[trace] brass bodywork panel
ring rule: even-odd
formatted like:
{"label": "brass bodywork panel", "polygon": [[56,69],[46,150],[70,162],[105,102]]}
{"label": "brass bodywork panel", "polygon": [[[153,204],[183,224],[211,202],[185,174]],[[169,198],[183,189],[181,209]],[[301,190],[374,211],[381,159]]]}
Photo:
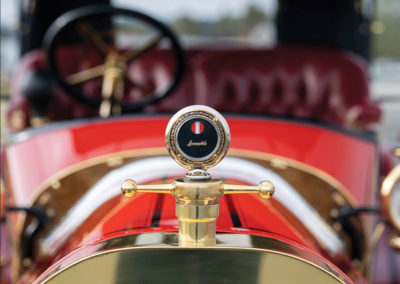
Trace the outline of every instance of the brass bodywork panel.
{"label": "brass bodywork panel", "polygon": [[[78,252],[82,259],[75,262],[67,260],[50,273],[44,283],[50,284],[67,283],[191,283],[241,283],[245,284],[260,283],[304,283],[308,284],[317,283],[331,284],[344,283],[349,283],[335,268],[309,252],[288,243],[264,237],[256,236],[229,234],[217,236],[218,247],[190,248],[173,247],[177,234],[163,234],[155,233],[120,237],[108,240],[82,251]],[[150,240],[158,239],[164,243],[152,244]],[[228,246],[239,241],[243,247]],[[90,254],[85,257],[85,251]]]}

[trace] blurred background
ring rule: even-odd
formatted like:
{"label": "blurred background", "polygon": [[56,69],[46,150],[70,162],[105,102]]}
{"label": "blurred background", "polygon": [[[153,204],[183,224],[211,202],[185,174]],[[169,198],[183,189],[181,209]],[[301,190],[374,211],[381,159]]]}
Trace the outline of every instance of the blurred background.
{"label": "blurred background", "polygon": [[[201,45],[211,42],[225,44],[270,47],[274,46],[277,42],[294,41],[299,34],[305,43],[313,43],[314,37],[318,36],[321,42],[357,53],[369,62],[371,97],[379,102],[384,112],[382,123],[378,128],[382,144],[386,149],[400,143],[400,7],[400,0],[358,0],[349,1],[356,7],[350,7],[362,16],[357,26],[359,31],[346,31],[346,26],[340,27],[339,37],[332,36],[329,30],[338,28],[328,24],[308,36],[309,23],[307,13],[298,19],[299,23],[297,30],[293,32],[284,28],[289,13],[278,13],[278,7],[284,8],[287,1],[269,0],[218,0],[189,1],[183,0],[166,1],[162,0],[114,0],[112,5],[137,9],[165,22],[180,36],[184,46]],[[1,138],[4,143],[6,134],[5,123],[5,110],[10,93],[10,87],[14,70],[22,55],[29,50],[40,47],[44,31],[36,30],[36,38],[27,40],[28,31],[35,32],[36,25],[31,27],[30,23],[37,23],[38,19],[31,19],[34,9],[52,10],[60,1],[34,0],[1,0]],[[350,42],[352,46],[341,46],[340,36],[347,37],[346,42]],[[276,24],[279,20],[283,30],[277,31]],[[319,7],[311,0],[314,9]],[[63,1],[68,4],[79,1]],[[332,17],[343,17],[337,13]],[[306,1],[302,0],[303,8]]]}

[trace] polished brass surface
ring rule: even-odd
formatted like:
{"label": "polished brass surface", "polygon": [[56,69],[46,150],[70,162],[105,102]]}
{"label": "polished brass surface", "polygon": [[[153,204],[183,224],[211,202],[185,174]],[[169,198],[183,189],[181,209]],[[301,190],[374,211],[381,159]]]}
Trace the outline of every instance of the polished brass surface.
{"label": "polished brass surface", "polygon": [[27,123],[26,122],[26,115],[24,111],[20,110],[14,110],[15,111],[12,111],[9,120],[10,118],[10,125],[11,129],[15,132],[18,132],[23,130],[28,127]]}
{"label": "polished brass surface", "polygon": [[217,235],[217,247],[189,248],[176,247],[177,235],[172,233],[146,233],[148,234],[128,235],[106,240],[78,251],[79,257],[74,252],[49,271],[39,282],[52,284],[63,283],[189,283],[299,283],[316,284],[351,283],[338,269],[326,262],[322,258],[294,245],[274,239],[265,237],[239,234],[225,234]]}
{"label": "polished brass surface", "polygon": [[102,76],[105,70],[106,70],[106,66],[107,65],[103,64],[87,69],[86,69],[70,75],[66,77],[66,82],[72,85],[76,85],[95,78],[98,77]]}
{"label": "polished brass surface", "polygon": [[[216,165],[223,159],[227,152],[230,144],[230,131],[227,123],[223,116],[213,109],[202,105],[194,105],[185,108],[178,112],[172,117],[167,126],[165,136],[165,140],[168,151],[173,159],[180,165],[189,170],[197,168],[205,169],[206,170]],[[203,119],[211,123],[217,132],[218,138],[218,142],[214,150],[208,156],[197,159],[188,156],[181,150],[177,141],[179,131],[182,125],[189,120],[196,118]],[[207,141],[202,141],[197,143],[200,145],[207,145]],[[193,144],[193,141],[188,142]]]}
{"label": "polished brass surface", "polygon": [[154,185],[142,185],[138,186],[135,181],[131,180],[126,180],[121,187],[121,190],[123,194],[127,197],[133,197],[139,190],[139,192],[160,193],[171,193],[171,192],[175,187],[171,184],[163,184],[157,185],[156,189]]}
{"label": "polished brass surface", "polygon": [[[184,178],[177,179],[170,185],[159,185],[139,186],[132,180],[125,181],[121,188],[124,195],[131,198],[138,191],[145,192],[172,193],[176,201],[176,215],[179,221],[179,245],[183,247],[212,246],[216,244],[215,236],[216,232],[216,220],[219,214],[219,198],[225,193],[259,193],[262,198],[270,198],[274,192],[274,188],[271,182],[265,181],[261,183],[259,187],[239,185],[224,185],[223,181],[218,179],[211,179],[206,170],[218,164],[224,157],[229,147],[230,141],[230,132],[229,127],[224,117],[215,110],[209,107],[200,105],[195,105],[184,108],[173,116],[166,127],[165,141],[170,155],[177,163],[190,171]],[[207,146],[207,143],[217,143],[203,152],[186,152],[180,147]],[[208,125],[208,134],[199,143],[200,127],[201,120]],[[180,130],[187,122],[193,125],[198,130]],[[184,137],[183,142],[179,142],[179,137]],[[193,141],[194,137],[198,141]]]}
{"label": "polished brass surface", "polygon": [[3,177],[0,177],[0,220],[2,221],[4,220],[6,215],[5,216],[6,210],[6,190],[5,185],[3,181]]}
{"label": "polished brass surface", "polygon": [[381,199],[382,209],[385,216],[391,225],[395,228],[398,233],[400,233],[400,163],[394,167],[384,180],[382,184],[381,193]]}
{"label": "polished brass surface", "polygon": [[215,236],[216,232],[216,220],[219,214],[219,199],[223,194],[222,188],[223,186],[223,182],[217,179],[213,179],[201,181],[193,181],[182,179],[177,179],[172,183],[176,188],[172,191],[176,201],[176,215],[179,221],[179,244],[184,247],[199,246],[212,246],[216,244]]}
{"label": "polished brass surface", "polygon": [[108,117],[112,115],[119,115],[121,112],[121,102],[123,98],[125,80],[129,81],[133,86],[138,88],[142,91],[144,95],[150,93],[153,89],[148,86],[134,81],[126,74],[127,67],[129,63],[135,60],[148,51],[158,45],[164,36],[164,34],[158,35],[142,48],[138,50],[132,50],[120,55],[115,46],[109,46],[96,29],[93,28],[89,22],[82,22],[75,25],[76,30],[83,40],[95,48],[105,59],[105,63],[69,75],[65,78],[67,83],[71,85],[77,85],[102,76],[102,100],[99,111],[100,117]]}
{"label": "polished brass surface", "polygon": [[46,117],[38,117],[34,116],[36,117],[32,117],[30,121],[32,127],[38,127],[48,123],[49,121],[50,120]]}
{"label": "polished brass surface", "polygon": [[390,240],[389,241],[390,246],[395,249],[398,250],[400,250],[400,236],[391,236]]}
{"label": "polished brass surface", "polygon": [[360,116],[362,113],[362,111],[361,107],[357,106],[352,106],[348,111],[346,116],[345,123],[346,128],[351,129],[358,129],[363,126],[361,125],[360,124]]}
{"label": "polished brass surface", "polygon": [[105,64],[106,67],[103,73],[102,92],[102,96],[103,100],[100,106],[99,113],[101,117],[108,117],[112,115],[119,115],[121,112],[121,102],[123,97],[124,91],[124,79],[127,66],[120,58],[118,54],[111,52],[107,56]]}
{"label": "polished brass surface", "polygon": [[373,254],[376,252],[376,249],[381,238],[386,228],[385,222],[381,222],[376,225],[376,226],[373,232],[368,245],[367,252],[361,264],[361,271],[365,277],[369,280],[371,280],[371,271]]}
{"label": "polished brass surface", "polygon": [[[43,209],[56,208],[56,213],[49,225],[35,238],[34,247],[38,248],[38,240],[53,228],[73,205],[82,197],[85,192],[106,174],[116,167],[123,166],[133,161],[151,157],[168,155],[165,148],[147,148],[135,150],[117,152],[87,160],[64,169],[50,177],[36,190],[37,194],[30,205],[43,207]],[[300,162],[283,157],[265,153],[236,149],[230,149],[229,155],[252,161],[274,171],[281,176],[299,192],[315,209],[317,214],[333,226],[334,222],[330,214],[331,210],[349,206],[353,207],[357,206],[345,187],[332,177],[317,169]],[[366,247],[366,236],[362,227],[360,217],[352,216],[351,221],[353,226],[362,233],[359,243],[362,247]],[[20,214],[16,224],[16,230],[12,233],[16,236],[21,236],[23,228],[27,227],[31,219]],[[347,244],[347,250],[350,251],[351,244],[343,230],[338,232]],[[319,240],[322,247],[324,240]],[[341,198],[335,198],[331,196],[340,196]],[[294,221],[297,216],[292,216]],[[341,203],[336,202],[341,199]]]}
{"label": "polished brass surface", "polygon": [[102,54],[105,59],[105,63],[70,75],[65,79],[69,84],[74,85],[102,76],[103,77],[102,84],[102,102],[100,106],[99,113],[100,117],[108,117],[112,115],[117,115],[121,113],[121,102],[124,90],[124,78],[127,66],[125,62],[115,49],[108,46],[96,29],[93,28],[90,23],[86,22],[76,24],[76,29],[78,33],[84,41],[89,43]]}
{"label": "polished brass surface", "polygon": [[107,44],[103,39],[96,29],[88,22],[80,22],[75,26],[78,33],[84,41],[90,43],[95,48],[104,56],[105,56],[109,53],[110,49]]}
{"label": "polished brass surface", "polygon": [[176,215],[179,220],[179,242],[180,246],[185,247],[212,246],[216,246],[216,241],[215,237],[216,231],[216,220],[219,214],[218,204],[197,206],[199,205],[190,205],[176,204]]}
{"label": "polished brass surface", "polygon": [[259,186],[248,186],[244,187],[241,185],[236,185],[226,184],[223,186],[223,190],[224,194],[243,193],[257,193],[263,198],[271,198],[275,191],[274,185],[269,181],[262,181]]}
{"label": "polished brass surface", "polygon": [[225,193],[233,194],[236,193],[257,193],[263,198],[270,198],[274,192],[274,186],[268,181],[261,182],[258,187],[241,185],[224,185],[223,181],[218,179],[191,180],[184,178],[174,180],[173,184],[143,185],[138,185],[132,180],[127,180],[122,184],[121,189],[122,193],[128,197],[133,197],[138,192],[171,193],[175,197],[176,203],[176,215],[179,221],[179,245],[183,247],[196,247],[213,246],[217,243],[215,237],[216,231],[216,220],[219,214],[219,198]]}

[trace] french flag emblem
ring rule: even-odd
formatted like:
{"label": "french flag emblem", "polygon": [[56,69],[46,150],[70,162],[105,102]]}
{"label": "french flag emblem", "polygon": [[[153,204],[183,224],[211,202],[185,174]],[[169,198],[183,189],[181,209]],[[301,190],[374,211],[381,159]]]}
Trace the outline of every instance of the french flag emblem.
{"label": "french flag emblem", "polygon": [[203,123],[202,123],[199,121],[195,121],[191,126],[191,128],[192,132],[196,134],[200,134],[204,131],[204,127]]}

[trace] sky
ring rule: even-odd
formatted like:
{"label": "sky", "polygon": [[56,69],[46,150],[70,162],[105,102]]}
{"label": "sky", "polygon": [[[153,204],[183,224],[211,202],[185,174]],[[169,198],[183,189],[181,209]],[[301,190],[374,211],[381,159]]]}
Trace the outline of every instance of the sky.
{"label": "sky", "polygon": [[1,9],[1,13],[0,17],[2,26],[4,24],[16,24],[18,20],[18,6],[19,0],[2,0],[0,1],[1,5],[0,7]]}
{"label": "sky", "polygon": [[[239,15],[245,11],[249,3],[253,3],[264,10],[268,13],[273,13],[276,7],[277,0],[196,0],[198,1],[190,0],[112,0],[115,5],[123,7],[134,8],[166,21],[177,17],[184,14],[189,14],[195,18],[205,20],[209,19],[211,20],[227,14],[235,15]],[[18,8],[21,0],[1,0],[1,24],[16,25],[18,21]]]}
{"label": "sky", "polygon": [[113,0],[117,5],[127,7],[136,8],[153,16],[166,20],[185,14],[189,14],[194,18],[205,20],[210,19],[214,19],[226,14],[239,15],[246,11],[249,3],[253,3],[257,6],[263,9],[268,13],[273,13],[276,7],[277,0],[203,0],[199,1],[181,0],[134,0]]}

